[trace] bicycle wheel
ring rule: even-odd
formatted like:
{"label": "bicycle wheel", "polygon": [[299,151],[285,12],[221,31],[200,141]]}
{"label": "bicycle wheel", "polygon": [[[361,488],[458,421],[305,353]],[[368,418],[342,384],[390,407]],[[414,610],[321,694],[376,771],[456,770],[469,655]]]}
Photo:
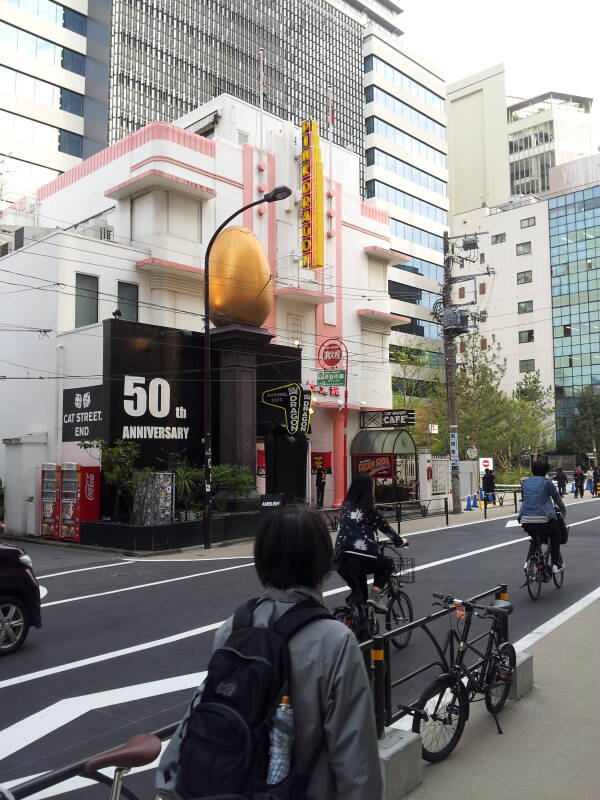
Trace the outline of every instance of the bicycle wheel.
{"label": "bicycle wheel", "polygon": [[469,700],[462,684],[449,686],[434,682],[428,688],[422,697],[419,706],[427,715],[426,719],[415,715],[413,722],[412,731],[421,735],[422,741],[422,758],[429,762],[438,762],[446,758],[457,745],[461,737],[468,714],[468,706]]}
{"label": "bicycle wheel", "polygon": [[[412,604],[407,594],[402,591],[394,591],[390,595],[385,621],[387,631],[393,630],[402,626],[412,621],[414,617]],[[407,632],[391,638],[392,644],[398,649],[402,649],[408,645],[412,635],[412,631]]]}
{"label": "bicycle wheel", "polygon": [[488,687],[485,693],[485,705],[489,713],[496,714],[502,709],[509,695],[514,677],[516,665],[516,653],[512,644],[506,642],[500,645],[499,649],[491,654],[492,664],[489,676]]}
{"label": "bicycle wheel", "polygon": [[355,622],[354,615],[351,608],[348,606],[341,606],[334,609],[331,613],[334,618],[354,631],[355,629]]}
{"label": "bicycle wheel", "polygon": [[542,585],[542,568],[538,568],[539,560],[534,557],[529,559],[526,574],[527,590],[532,600],[536,601],[540,596]]}
{"label": "bicycle wheel", "polygon": [[565,571],[563,566],[563,568],[560,572],[554,573],[552,575],[555,586],[559,589],[561,588],[564,582]]}

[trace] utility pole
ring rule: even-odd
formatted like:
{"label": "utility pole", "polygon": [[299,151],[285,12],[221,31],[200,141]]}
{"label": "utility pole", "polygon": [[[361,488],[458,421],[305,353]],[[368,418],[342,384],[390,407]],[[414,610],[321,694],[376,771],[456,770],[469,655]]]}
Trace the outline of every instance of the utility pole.
{"label": "utility pole", "polygon": [[452,306],[452,285],[451,281],[452,259],[450,240],[448,232],[444,230],[443,241],[444,271],[444,280],[442,298],[444,315],[443,320],[443,336],[446,378],[449,441],[451,464],[451,484],[453,513],[462,513],[462,507],[460,485],[458,434],[458,424],[456,402],[456,353],[455,334],[452,328],[446,326],[447,312]]}
{"label": "utility pole", "polygon": [[[462,513],[460,485],[458,427],[458,417],[456,403],[456,373],[457,359],[455,339],[469,330],[469,313],[459,308],[460,305],[475,305],[476,301],[459,303],[458,306],[452,303],[452,284],[471,280],[475,283],[475,278],[482,275],[489,276],[495,271],[488,267],[486,271],[452,278],[452,267],[455,259],[462,268],[465,261],[473,262],[477,259],[478,243],[477,234],[464,234],[452,237],[445,231],[443,237],[444,279],[442,290],[442,314],[443,336],[446,376],[449,442],[451,465],[451,480],[453,513]],[[455,249],[461,250],[463,256],[455,256]],[[452,240],[459,239],[463,241],[456,246]],[[477,297],[474,284],[474,295]]]}

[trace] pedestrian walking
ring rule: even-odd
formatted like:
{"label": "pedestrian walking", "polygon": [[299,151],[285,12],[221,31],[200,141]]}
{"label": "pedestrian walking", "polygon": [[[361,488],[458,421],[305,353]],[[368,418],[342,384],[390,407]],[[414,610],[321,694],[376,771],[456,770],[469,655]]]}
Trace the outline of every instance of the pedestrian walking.
{"label": "pedestrian walking", "polygon": [[593,470],[593,495],[597,497],[598,489],[598,485],[600,482],[600,469],[596,466]]}
{"label": "pedestrian walking", "polygon": [[489,505],[490,502],[496,505],[496,494],[495,476],[492,469],[486,468],[482,480],[482,489]]}
{"label": "pedestrian walking", "polygon": [[556,471],[555,478],[557,485],[560,497],[567,495],[566,494],[567,479],[566,475],[561,467],[558,467]]}
{"label": "pedestrian walking", "polygon": [[586,481],[586,488],[593,496],[594,492],[593,488],[594,486],[594,479],[593,470],[591,465],[585,473]]}
{"label": "pedestrian walking", "polygon": [[583,498],[584,492],[585,476],[582,468],[580,465],[576,465],[574,472],[574,478],[573,476],[575,490],[574,494],[575,498],[579,497]]}
{"label": "pedestrian walking", "polygon": [[[322,599],[323,584],[333,565],[333,551],[329,531],[318,512],[288,505],[261,520],[254,547],[254,563],[263,591],[260,597],[237,610],[217,631],[206,681],[196,692],[189,710],[162,756],[156,776],[157,799],[180,800],[184,797],[204,797],[208,794],[187,790],[183,775],[193,772],[199,784],[207,780],[224,787],[220,792],[209,791],[209,796],[292,797],[302,800],[381,800],[383,789],[371,691],[363,657],[353,631],[327,614]],[[202,692],[211,690],[222,698],[219,702],[206,703],[206,712],[216,714],[224,703],[235,706],[237,682],[223,670],[237,652],[223,649],[227,641],[241,631],[240,615],[251,616],[251,632],[267,628],[266,636],[281,631],[290,615],[295,620],[299,613],[314,615],[315,606],[322,616],[310,619],[286,640],[289,657],[287,685],[271,724],[258,725],[260,734],[272,738],[267,760],[264,749],[258,748],[254,758],[242,760],[242,769],[255,776],[262,768],[262,781],[269,785],[272,766],[280,777],[288,770],[300,779],[290,792],[255,790],[256,783],[231,790],[227,787],[239,782],[239,772],[226,768],[249,741],[246,737],[228,738],[222,720],[192,752],[186,744],[195,727],[188,719],[202,707]],[[287,738],[286,747],[277,747],[277,764],[273,764],[275,738],[273,732],[278,726],[278,714],[282,719],[277,735]],[[266,686],[256,679],[251,691],[254,703]],[[264,658],[256,660],[255,669],[259,673]],[[258,636],[247,636],[246,645]]]}
{"label": "pedestrian walking", "polygon": [[326,483],[326,470],[322,467],[318,467],[316,471],[317,506],[320,508],[323,508],[324,502],[324,494]]}

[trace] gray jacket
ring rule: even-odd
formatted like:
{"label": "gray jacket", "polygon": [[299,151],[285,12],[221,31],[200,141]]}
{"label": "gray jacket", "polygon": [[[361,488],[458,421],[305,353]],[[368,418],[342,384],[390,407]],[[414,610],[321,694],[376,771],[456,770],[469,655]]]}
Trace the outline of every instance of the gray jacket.
{"label": "gray jacket", "polygon": [[[353,633],[342,624],[334,620],[322,619],[306,625],[289,642],[291,667],[290,694],[294,715],[295,755],[300,769],[306,766],[317,744],[322,752],[317,760],[306,800],[380,800],[383,789],[371,694],[363,658]],[[322,602],[321,593],[303,587],[282,591],[268,588],[264,596],[273,602],[261,603],[255,613],[254,624],[266,626],[273,610],[277,619],[294,603],[310,596]],[[162,757],[157,773],[157,787],[164,798],[173,790],[175,778],[167,782],[161,769],[172,761],[178,745],[179,728]],[[233,618],[229,618],[216,633],[213,650],[222,646],[230,634]]]}

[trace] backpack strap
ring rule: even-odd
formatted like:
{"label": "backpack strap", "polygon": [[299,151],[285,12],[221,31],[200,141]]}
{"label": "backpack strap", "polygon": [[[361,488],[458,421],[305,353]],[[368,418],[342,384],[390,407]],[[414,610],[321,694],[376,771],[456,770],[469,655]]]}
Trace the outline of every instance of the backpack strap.
{"label": "backpack strap", "polygon": [[321,619],[335,619],[321,603],[311,598],[307,598],[295,604],[289,609],[274,623],[273,628],[286,642],[299,630],[307,624],[314,620]]}
{"label": "backpack strap", "polygon": [[232,631],[242,627],[248,627],[252,626],[252,616],[254,610],[261,598],[252,598],[236,609],[233,616]]}

